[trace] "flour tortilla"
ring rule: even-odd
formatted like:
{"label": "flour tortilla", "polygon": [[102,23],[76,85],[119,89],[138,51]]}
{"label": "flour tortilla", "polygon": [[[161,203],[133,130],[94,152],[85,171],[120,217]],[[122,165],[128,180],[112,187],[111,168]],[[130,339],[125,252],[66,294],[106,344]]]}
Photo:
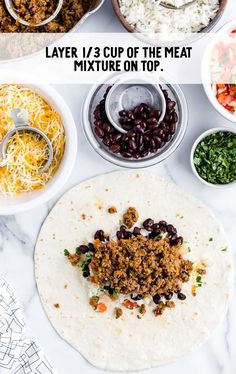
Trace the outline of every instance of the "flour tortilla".
{"label": "flour tortilla", "polygon": [[[193,350],[206,340],[225,314],[231,295],[233,266],[226,236],[221,226],[207,208],[194,198],[175,185],[155,175],[141,171],[122,171],[99,176],[79,184],[62,197],[46,219],[39,235],[35,253],[35,272],[39,293],[46,312],[57,332],[92,364],[102,369],[126,371],[140,370],[168,363]],[[109,306],[108,312],[103,314],[95,312],[89,305],[89,282],[82,280],[79,269],[71,266],[63,254],[65,248],[74,249],[80,244],[92,241],[96,229],[102,229],[106,232],[114,232],[119,226],[119,221],[129,205],[137,208],[140,215],[139,225],[145,219],[150,217],[157,221],[164,219],[175,226],[190,246],[191,252],[186,251],[185,257],[195,261],[204,261],[207,265],[207,273],[204,277],[205,284],[197,290],[197,296],[193,297],[189,287],[185,292],[187,298],[184,302],[176,299],[176,308],[167,309],[161,317],[155,317],[150,310],[140,321],[134,312],[126,309],[120,319],[114,319],[114,305]],[[119,213],[110,215],[107,211],[110,206],[115,206]],[[60,308],[55,308],[54,304],[59,304]],[[87,219],[81,218],[84,213]]]}

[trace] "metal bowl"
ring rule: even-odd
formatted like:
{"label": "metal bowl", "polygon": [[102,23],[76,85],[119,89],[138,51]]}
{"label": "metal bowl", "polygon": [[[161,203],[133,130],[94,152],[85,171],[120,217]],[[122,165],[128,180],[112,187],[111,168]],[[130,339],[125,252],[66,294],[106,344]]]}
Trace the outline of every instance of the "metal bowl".
{"label": "metal bowl", "polygon": [[99,10],[103,4],[105,0],[93,0],[91,5],[89,9],[80,20],[69,32],[77,32],[80,26],[85,22],[87,18]]}
{"label": "metal bowl", "polygon": [[[209,33],[215,26],[218,22],[222,16],[227,5],[229,0],[220,0],[220,7],[216,15],[207,26],[200,31],[193,37],[189,37],[183,40],[178,41],[178,44],[181,44],[181,42],[188,43],[192,43],[192,42],[197,40],[201,37],[201,33]],[[138,38],[140,33],[141,36],[142,34],[135,29],[127,20],[122,13],[120,9],[119,0],[112,0],[112,2],[113,8],[119,20],[126,30],[131,33],[135,33]],[[142,36],[141,40],[142,39],[150,44],[167,44],[163,41],[160,41],[146,37]],[[168,42],[169,45],[173,44],[173,42]]]}
{"label": "metal bowl", "polygon": [[136,159],[127,159],[118,154],[111,153],[98,137],[94,134],[94,111],[97,104],[101,101],[108,86],[110,86],[111,79],[106,79],[104,84],[96,84],[92,86],[86,98],[83,109],[83,127],[86,138],[93,149],[104,159],[118,166],[129,168],[141,168],[148,167],[161,162],[168,157],[178,148],[184,137],[186,131],[188,119],[188,110],[185,97],[179,85],[175,84],[173,85],[169,85],[166,78],[160,78],[160,83],[163,88],[168,90],[169,96],[172,99],[176,101],[176,109],[179,119],[177,126],[177,130],[172,140],[168,143],[155,154],[150,154],[146,157],[138,160]]}
{"label": "metal bowl", "polygon": [[[50,46],[66,37],[67,33],[77,33],[82,25],[87,19],[89,17],[100,9],[103,4],[105,0],[93,0],[88,11],[84,14],[82,18],[66,33],[39,33],[24,33],[24,38],[22,38],[22,33],[0,33],[0,65],[3,61],[3,63],[22,60],[28,57],[32,57],[43,51],[46,46]],[[12,47],[9,50],[9,45]]]}

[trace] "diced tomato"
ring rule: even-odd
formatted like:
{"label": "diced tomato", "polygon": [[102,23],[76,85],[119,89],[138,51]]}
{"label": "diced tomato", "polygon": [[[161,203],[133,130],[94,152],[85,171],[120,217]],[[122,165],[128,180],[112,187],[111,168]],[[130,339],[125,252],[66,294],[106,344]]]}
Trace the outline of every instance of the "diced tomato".
{"label": "diced tomato", "polygon": [[123,302],[123,304],[127,309],[131,309],[131,310],[137,307],[138,306],[137,303],[127,299]]}
{"label": "diced tomato", "polygon": [[91,276],[90,279],[91,283],[96,284],[98,283],[98,279],[97,276]]}
{"label": "diced tomato", "polygon": [[101,313],[103,313],[107,311],[107,306],[103,303],[98,303],[97,307],[97,311]]}

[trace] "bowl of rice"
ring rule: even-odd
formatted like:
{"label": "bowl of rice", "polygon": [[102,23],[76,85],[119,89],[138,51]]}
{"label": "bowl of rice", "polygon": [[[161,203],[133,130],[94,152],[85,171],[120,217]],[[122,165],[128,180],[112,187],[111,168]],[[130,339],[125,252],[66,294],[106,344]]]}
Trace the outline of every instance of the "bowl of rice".
{"label": "bowl of rice", "polygon": [[[222,15],[229,0],[198,0],[193,4],[183,9],[173,10],[165,8],[160,4],[160,0],[113,0],[113,8],[121,23],[129,32],[136,33],[147,41],[152,44],[161,43],[171,43],[185,41],[191,42],[199,38],[204,33],[210,32],[218,22]],[[178,7],[189,2],[189,0],[168,0],[167,3]]]}
{"label": "bowl of rice", "polygon": [[[70,110],[65,102],[55,89],[47,84],[28,84],[30,78],[11,72],[6,71],[0,81],[0,145],[4,144],[4,140],[12,130],[17,129],[16,133],[8,139],[5,158],[0,157],[0,215],[7,215],[14,214],[31,209],[48,201],[61,190],[71,174],[75,162],[77,151],[77,140],[76,127]],[[50,141],[53,151],[53,157],[49,167],[41,174],[40,169],[49,157],[49,151],[43,138],[28,130],[19,131],[16,126],[12,112],[17,109],[25,110],[28,115],[27,125],[42,132]]]}

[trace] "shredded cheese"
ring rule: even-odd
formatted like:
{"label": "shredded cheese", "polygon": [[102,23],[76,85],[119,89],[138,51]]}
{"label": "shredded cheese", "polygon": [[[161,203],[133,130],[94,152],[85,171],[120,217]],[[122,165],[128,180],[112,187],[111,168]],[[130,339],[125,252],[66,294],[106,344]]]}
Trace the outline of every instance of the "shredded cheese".
{"label": "shredded cheese", "polygon": [[58,169],[64,153],[65,143],[65,131],[59,114],[37,93],[27,87],[19,85],[0,85],[0,142],[9,131],[15,127],[10,113],[16,108],[27,109],[29,116],[29,125],[39,129],[48,137],[52,144],[54,155],[52,163],[49,169],[41,174],[36,173],[45,163],[48,159],[48,148],[44,139],[38,135],[31,132],[19,132],[11,138],[8,144],[6,160],[0,160],[0,194],[19,194],[24,192],[28,192],[43,188],[51,179]]}

